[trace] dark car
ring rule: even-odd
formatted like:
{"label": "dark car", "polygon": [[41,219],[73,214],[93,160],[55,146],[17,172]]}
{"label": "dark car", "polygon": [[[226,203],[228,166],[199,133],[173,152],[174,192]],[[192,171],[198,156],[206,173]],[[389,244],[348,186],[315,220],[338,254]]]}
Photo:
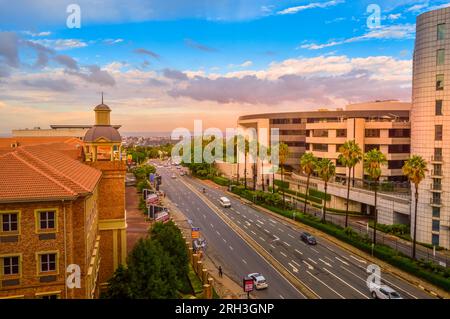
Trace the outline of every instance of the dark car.
{"label": "dark car", "polygon": [[300,235],[301,240],[310,245],[316,245],[317,243],[315,237],[310,234],[306,232],[305,232]]}

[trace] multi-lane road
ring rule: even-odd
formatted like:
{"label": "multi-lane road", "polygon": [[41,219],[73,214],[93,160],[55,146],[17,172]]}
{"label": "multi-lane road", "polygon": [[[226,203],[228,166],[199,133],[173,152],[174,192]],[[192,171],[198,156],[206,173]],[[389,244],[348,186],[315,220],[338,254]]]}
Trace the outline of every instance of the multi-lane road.
{"label": "multi-lane road", "polygon": [[[228,195],[218,187],[211,187],[189,176],[180,176],[175,168],[159,167],[158,171],[162,176],[162,188],[173,203],[192,221],[193,225],[201,228],[201,234],[208,242],[207,252],[220,262],[223,269],[234,280],[240,284],[244,275],[254,272],[261,272],[268,280],[269,288],[254,293],[255,298],[305,298],[304,294],[299,291],[244,239],[236,233],[236,228],[248,234],[257,244],[274,258],[278,264],[304,284],[319,298],[335,298],[339,299],[360,298],[372,298],[366,283],[368,261],[354,255],[323,238],[317,238],[317,245],[311,247],[300,240],[302,230]],[[417,287],[388,273],[381,273],[381,281],[396,290],[404,298],[429,298],[433,297]],[[220,196],[227,196],[231,201],[231,208],[222,208],[219,203]],[[202,188],[206,189],[205,194],[201,192]],[[171,178],[174,173],[176,178]]]}

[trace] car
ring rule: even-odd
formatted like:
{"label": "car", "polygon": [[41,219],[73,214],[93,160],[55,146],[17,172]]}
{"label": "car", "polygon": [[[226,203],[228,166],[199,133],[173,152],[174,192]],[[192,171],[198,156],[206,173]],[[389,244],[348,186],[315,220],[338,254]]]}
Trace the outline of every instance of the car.
{"label": "car", "polygon": [[171,177],[172,179],[176,179],[176,175],[174,174],[172,174]]}
{"label": "car", "polygon": [[316,245],[317,243],[315,237],[310,234],[306,232],[303,232],[300,237],[301,239],[301,240],[310,245]]}
{"label": "car", "polygon": [[382,285],[372,284],[370,286],[370,290],[371,294],[374,299],[403,299],[400,294],[390,287],[386,285]]}
{"label": "car", "polygon": [[180,176],[185,176],[186,174],[186,172],[182,171],[180,174]]}
{"label": "car", "polygon": [[219,201],[222,207],[227,208],[227,207],[231,207],[231,203],[229,199],[226,197],[220,197]]}
{"label": "car", "polygon": [[258,273],[252,273],[247,276],[251,278],[252,278],[254,283],[254,288],[257,290],[265,289],[269,287],[265,278],[262,274]]}

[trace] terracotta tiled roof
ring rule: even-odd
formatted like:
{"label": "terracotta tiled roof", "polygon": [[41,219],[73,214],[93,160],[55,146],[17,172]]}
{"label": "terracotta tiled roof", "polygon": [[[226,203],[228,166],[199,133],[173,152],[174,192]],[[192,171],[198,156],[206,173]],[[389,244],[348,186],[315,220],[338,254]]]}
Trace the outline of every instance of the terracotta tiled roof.
{"label": "terracotta tiled roof", "polygon": [[92,192],[101,177],[101,172],[72,158],[65,153],[69,149],[60,144],[49,144],[22,146],[15,149],[15,150],[0,156],[0,202],[26,201],[47,200],[74,199],[78,196]]}
{"label": "terracotta tiled roof", "polygon": [[68,144],[80,142],[83,143],[79,139],[72,137],[56,137],[51,136],[47,137],[12,137],[0,138],[0,149],[11,148],[14,143],[18,146],[35,145],[54,143],[68,143]]}

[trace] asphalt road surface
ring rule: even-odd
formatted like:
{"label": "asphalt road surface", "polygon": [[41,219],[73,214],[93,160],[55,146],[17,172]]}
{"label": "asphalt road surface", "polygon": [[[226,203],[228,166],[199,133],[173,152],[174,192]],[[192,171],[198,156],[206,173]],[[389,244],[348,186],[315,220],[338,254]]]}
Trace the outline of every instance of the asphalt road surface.
{"label": "asphalt road surface", "polygon": [[[161,167],[157,170],[162,176],[162,188],[167,195],[192,222],[194,226],[200,227],[202,236],[206,238],[208,245],[206,253],[218,256],[222,262],[222,267],[238,284],[246,274],[260,271],[266,278],[270,288],[253,293],[256,298],[305,298],[302,294],[296,289],[261,256],[230,228],[206,202],[214,205],[230,218],[232,222],[246,232],[280,263],[305,284],[320,298],[351,299],[372,298],[366,283],[368,275],[366,271],[369,262],[342,249],[323,238],[317,238],[317,245],[311,247],[300,240],[301,229],[288,224],[238,200],[230,196],[217,187],[210,187],[191,177],[179,175],[179,169]],[[433,297],[420,288],[389,274],[381,273],[381,282],[393,288],[405,299],[429,298]],[[220,196],[227,196],[231,202],[231,208],[221,208],[219,201]],[[205,194],[200,194],[204,186],[206,190]],[[189,188],[195,188],[196,192]],[[175,174],[176,178],[171,177]]]}

